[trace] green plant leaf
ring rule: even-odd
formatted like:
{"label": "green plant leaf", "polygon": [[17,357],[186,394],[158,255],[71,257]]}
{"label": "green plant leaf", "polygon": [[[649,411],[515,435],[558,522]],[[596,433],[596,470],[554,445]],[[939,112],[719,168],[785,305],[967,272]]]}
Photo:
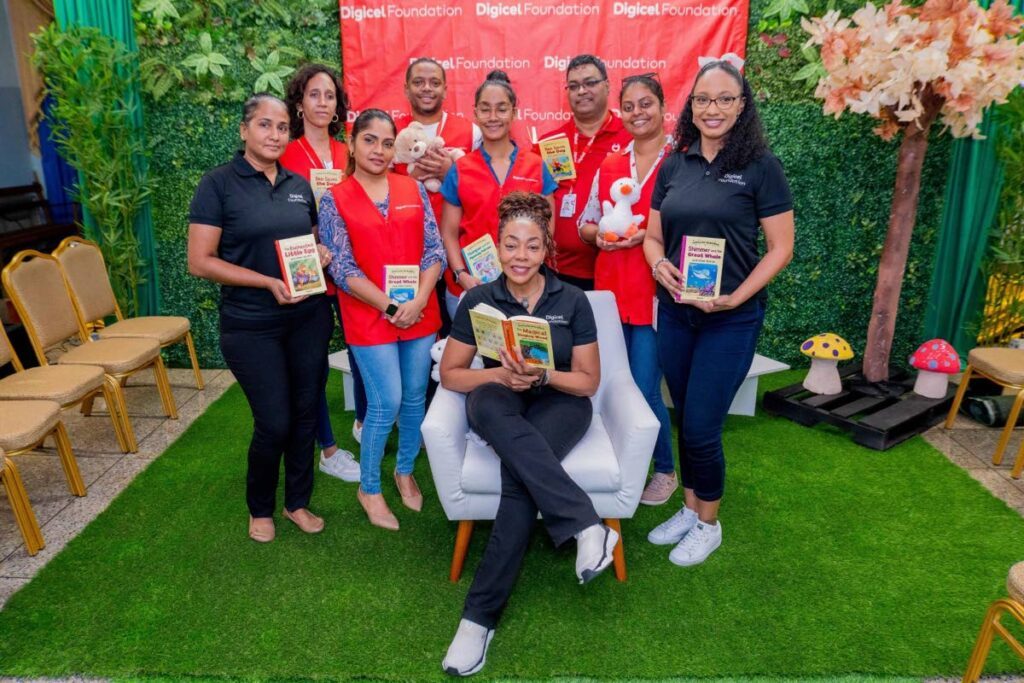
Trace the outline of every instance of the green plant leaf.
{"label": "green plant leaf", "polygon": [[175,19],[180,19],[181,17],[172,0],[143,0],[139,6],[139,11],[145,13],[151,14],[155,22],[158,24],[162,23],[167,17],[171,17]]}

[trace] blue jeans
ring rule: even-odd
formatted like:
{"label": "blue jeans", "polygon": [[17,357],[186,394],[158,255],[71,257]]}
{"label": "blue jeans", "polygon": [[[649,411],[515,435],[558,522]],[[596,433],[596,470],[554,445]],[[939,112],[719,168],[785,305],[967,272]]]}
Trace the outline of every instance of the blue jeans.
{"label": "blue jeans", "polygon": [[632,377],[661,425],[653,453],[654,471],[662,473],[674,473],[675,469],[671,438],[671,424],[668,411],[663,399],[661,391],[662,374],[657,356],[657,341],[652,325],[640,326],[623,323],[622,325]]}
{"label": "blue jeans", "polygon": [[397,419],[399,431],[397,470],[399,474],[411,474],[421,445],[420,429],[425,413],[425,398],[431,364],[430,349],[436,339],[434,333],[416,339],[369,346],[350,346],[362,370],[368,403],[363,429],[360,452],[361,488],[364,493],[376,494],[381,492],[380,468],[391,427]]}
{"label": "blue jeans", "polygon": [[658,311],[658,355],[675,408],[679,439],[680,474],[684,487],[692,489],[700,500],[715,501],[721,498],[724,490],[725,464],[721,436],[727,412],[750,367],[764,318],[765,306],[761,300],[754,300],[735,310],[707,314],[687,304],[660,304]]}

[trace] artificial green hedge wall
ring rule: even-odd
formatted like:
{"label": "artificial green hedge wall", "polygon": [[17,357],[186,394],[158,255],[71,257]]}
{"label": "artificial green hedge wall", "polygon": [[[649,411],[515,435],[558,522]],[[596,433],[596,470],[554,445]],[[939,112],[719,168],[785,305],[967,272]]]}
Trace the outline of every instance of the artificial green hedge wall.
{"label": "artificial green hedge wall", "polygon": [[[759,352],[792,363],[804,363],[797,346],[809,335],[829,331],[840,334],[862,352],[870,311],[878,261],[887,226],[896,164],[897,143],[884,143],[871,133],[872,120],[848,114],[838,121],[825,117],[805,86],[790,79],[805,62],[799,53],[803,33],[793,26],[764,25],[761,15],[769,1],[752,0],[747,72],[754,87],[771,145],[786,169],[795,200],[797,235],[794,261],[771,286],[769,308]],[[216,287],[188,275],[186,261],[187,209],[195,186],[204,171],[227,160],[237,147],[240,102],[256,75],[247,58],[276,49],[296,61],[306,58],[339,65],[337,3],[305,0],[316,13],[313,21],[300,3],[294,3],[291,25],[250,10],[226,9],[219,15],[216,2],[208,6],[209,15],[187,26],[153,27],[140,20],[141,56],[173,65],[195,50],[200,32],[210,29],[214,46],[233,61],[216,84],[189,78],[158,101],[146,101],[147,133],[154,152],[150,168],[159,185],[153,205],[165,313],[190,316],[201,362],[205,366],[223,366],[218,346]],[[907,267],[892,359],[894,364],[902,363],[920,340],[951,146],[949,138],[936,135],[930,147],[923,176],[917,226]],[[860,4],[847,1],[838,3],[844,12]],[[175,352],[172,363],[186,364],[184,354]],[[825,9],[812,6],[813,14]]]}

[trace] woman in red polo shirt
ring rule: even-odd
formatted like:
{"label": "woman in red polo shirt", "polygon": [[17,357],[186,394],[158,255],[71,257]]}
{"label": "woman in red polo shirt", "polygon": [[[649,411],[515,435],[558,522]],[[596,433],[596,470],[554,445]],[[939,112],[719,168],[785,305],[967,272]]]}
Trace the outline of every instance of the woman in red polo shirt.
{"label": "woman in red polo shirt", "polygon": [[[333,263],[327,270],[339,288],[338,298],[346,328],[346,341],[362,369],[369,402],[361,440],[359,500],[373,525],[397,531],[399,524],[382,495],[380,470],[387,438],[397,418],[399,441],[394,478],[404,505],[417,512],[424,502],[413,475],[414,463],[421,446],[420,428],[425,412],[425,399],[431,363],[430,350],[440,326],[440,309],[433,291],[446,261],[431,206],[423,186],[411,178],[387,171],[394,155],[395,126],[391,117],[379,109],[366,109],[355,120],[351,134],[351,154],[345,179],[322,197],[319,210],[320,238],[332,253]],[[397,265],[413,271],[412,284],[400,287],[385,274]]]}
{"label": "woman in red polo shirt", "polygon": [[[341,180],[348,162],[348,149],[344,142],[335,139],[342,131],[347,114],[347,100],[339,78],[333,70],[323,64],[309,64],[298,70],[287,86],[286,103],[290,113],[290,141],[280,159],[282,166],[310,181],[317,202],[327,189]],[[330,421],[329,404],[324,390],[318,411],[316,433],[321,450],[319,467],[322,472],[349,482],[359,481],[359,466],[352,453],[338,447]],[[355,408],[354,436],[358,442],[366,412],[366,396],[360,371],[351,353],[350,362]],[[337,304],[334,284],[328,279],[328,298]]]}
{"label": "woman in red polo shirt", "polygon": [[491,71],[475,92],[474,117],[483,134],[483,142],[478,149],[457,160],[445,176],[440,192],[444,198],[444,210],[441,222],[441,234],[448,260],[446,304],[450,318],[454,318],[459,297],[464,290],[482,283],[467,271],[461,248],[488,233],[497,245],[498,231],[498,205],[502,198],[515,190],[543,194],[554,207],[551,197],[557,186],[539,155],[519,147],[510,137],[511,126],[516,117],[517,98],[505,72]]}
{"label": "woman in red polo shirt", "polygon": [[[616,298],[633,378],[660,422],[661,426],[653,455],[654,475],[643,492],[641,503],[657,506],[667,501],[678,487],[672,448],[671,421],[661,393],[662,374],[658,361],[653,319],[653,308],[656,286],[642,248],[656,176],[669,149],[670,142],[664,130],[664,94],[661,86],[652,73],[624,78],[620,95],[620,106],[623,125],[633,139],[624,151],[607,155],[595,177],[588,202],[580,218],[580,236],[585,242],[596,244],[600,250],[595,263],[595,289],[612,291]],[[639,200],[631,208],[631,214],[645,216],[635,235],[612,243],[601,238],[597,224],[602,216],[601,201],[612,201],[611,187],[618,179],[627,179],[640,190]]]}

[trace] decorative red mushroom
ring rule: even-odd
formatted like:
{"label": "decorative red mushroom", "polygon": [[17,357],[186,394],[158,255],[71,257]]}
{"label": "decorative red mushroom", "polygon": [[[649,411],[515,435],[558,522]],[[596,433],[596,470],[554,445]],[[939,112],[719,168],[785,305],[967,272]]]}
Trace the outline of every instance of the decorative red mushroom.
{"label": "decorative red mushroom", "polygon": [[916,394],[929,398],[940,399],[945,397],[947,392],[949,376],[960,372],[961,367],[959,355],[949,343],[941,339],[933,339],[922,344],[909,358],[910,365],[919,371],[913,390]]}

